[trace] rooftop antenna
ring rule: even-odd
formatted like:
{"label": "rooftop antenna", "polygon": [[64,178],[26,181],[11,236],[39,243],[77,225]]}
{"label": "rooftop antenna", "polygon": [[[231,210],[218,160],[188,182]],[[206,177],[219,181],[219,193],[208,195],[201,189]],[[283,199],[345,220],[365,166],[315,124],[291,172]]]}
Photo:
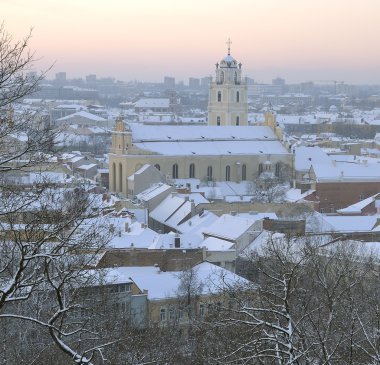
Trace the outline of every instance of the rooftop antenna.
{"label": "rooftop antenna", "polygon": [[230,55],[230,47],[232,43],[229,37],[228,40],[226,43],[228,46],[228,55]]}

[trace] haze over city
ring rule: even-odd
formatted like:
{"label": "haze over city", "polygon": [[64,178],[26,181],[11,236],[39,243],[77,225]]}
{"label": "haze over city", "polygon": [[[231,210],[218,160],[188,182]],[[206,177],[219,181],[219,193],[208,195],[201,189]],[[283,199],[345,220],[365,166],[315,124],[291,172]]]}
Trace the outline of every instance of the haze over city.
{"label": "haze over city", "polygon": [[112,76],[122,80],[161,81],[164,75],[169,75],[185,80],[190,76],[201,77],[212,74],[214,64],[227,53],[226,40],[230,37],[232,41],[231,54],[244,65],[245,74],[260,82],[267,82],[278,76],[285,78],[288,82],[299,82],[307,80],[343,80],[347,83],[368,84],[380,83],[380,49],[378,45],[380,2],[376,0],[351,1],[343,0],[323,0],[319,1],[299,0],[280,1],[272,0],[200,1],[145,0],[135,1],[111,0],[106,2],[98,0],[2,0],[1,17],[8,31],[16,39],[22,38],[33,27],[33,36],[29,46],[42,58],[37,67],[43,69],[55,63],[51,74],[66,70],[68,77],[80,77],[92,72],[100,76]]}

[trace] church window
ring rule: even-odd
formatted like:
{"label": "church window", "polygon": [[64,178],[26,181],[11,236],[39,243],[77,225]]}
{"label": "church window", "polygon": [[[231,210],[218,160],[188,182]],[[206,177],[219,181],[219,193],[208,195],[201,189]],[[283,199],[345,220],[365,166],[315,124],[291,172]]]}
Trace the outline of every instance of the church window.
{"label": "church window", "polygon": [[276,163],[275,168],[275,176],[278,177],[280,176],[280,163]]}
{"label": "church window", "polygon": [[191,163],[189,167],[189,178],[195,178],[195,164],[193,163]]}
{"label": "church window", "polygon": [[160,165],[159,164],[155,164],[154,166],[156,169],[160,171]]}
{"label": "church window", "polygon": [[240,94],[238,90],[236,93],[236,102],[239,103],[240,101]]}
{"label": "church window", "polygon": [[221,91],[218,91],[217,97],[217,101],[220,102],[221,102],[222,96],[222,95]]}
{"label": "church window", "polygon": [[113,183],[112,190],[115,191],[116,191],[116,165],[117,164],[113,163]]}
{"label": "church window", "polygon": [[222,83],[223,85],[224,81],[224,73],[225,72],[221,71],[220,76],[220,83]]}
{"label": "church window", "polygon": [[238,84],[237,76],[237,72],[235,70],[234,76],[234,80],[235,84]]}
{"label": "church window", "polygon": [[220,116],[217,116],[217,126],[220,126],[221,122],[221,120]]}
{"label": "church window", "polygon": [[178,177],[178,164],[173,164],[172,169],[172,177],[173,179],[177,179]]}
{"label": "church window", "polygon": [[242,166],[242,180],[245,181],[246,179],[246,166],[244,163]]}
{"label": "church window", "polygon": [[236,119],[236,125],[238,126],[240,122],[239,116],[237,116]]}
{"label": "church window", "polygon": [[207,169],[207,180],[210,181],[212,180],[212,166],[208,166]]}
{"label": "church window", "polygon": [[119,186],[118,191],[122,192],[122,165],[123,164],[119,163]]}
{"label": "church window", "polygon": [[226,169],[225,180],[228,181],[230,181],[230,166],[228,165],[227,164]]}
{"label": "church window", "polygon": [[263,164],[261,163],[260,162],[258,171],[259,175],[261,175],[263,171]]}

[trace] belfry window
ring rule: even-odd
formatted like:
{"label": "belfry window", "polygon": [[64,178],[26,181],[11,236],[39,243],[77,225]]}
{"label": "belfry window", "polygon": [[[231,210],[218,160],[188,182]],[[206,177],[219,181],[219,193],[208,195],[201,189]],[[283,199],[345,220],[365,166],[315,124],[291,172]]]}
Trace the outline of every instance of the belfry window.
{"label": "belfry window", "polygon": [[230,181],[230,166],[228,165],[227,164],[226,169],[225,180],[228,181]]}
{"label": "belfry window", "polygon": [[220,126],[221,122],[221,120],[220,116],[217,116],[217,126]]}
{"label": "belfry window", "polygon": [[193,163],[191,163],[189,167],[189,178],[195,178],[195,164]]}
{"label": "belfry window", "polygon": [[244,163],[242,166],[242,180],[245,181],[246,179],[246,166]]}
{"label": "belfry window", "polygon": [[238,90],[236,93],[236,102],[239,103],[240,101],[240,94]]}
{"label": "belfry window", "polygon": [[222,95],[221,91],[218,91],[217,97],[217,101],[220,102],[221,102],[222,96]]}
{"label": "belfry window", "polygon": [[212,180],[212,166],[208,166],[207,169],[207,180],[210,181]]}
{"label": "belfry window", "polygon": [[240,124],[240,120],[238,115],[236,118],[236,125],[238,126]]}
{"label": "belfry window", "polygon": [[220,76],[220,83],[222,83],[223,85],[224,81],[224,73],[225,72],[221,71]]}
{"label": "belfry window", "polygon": [[178,164],[173,164],[172,169],[172,177],[173,179],[177,179],[178,177]]}

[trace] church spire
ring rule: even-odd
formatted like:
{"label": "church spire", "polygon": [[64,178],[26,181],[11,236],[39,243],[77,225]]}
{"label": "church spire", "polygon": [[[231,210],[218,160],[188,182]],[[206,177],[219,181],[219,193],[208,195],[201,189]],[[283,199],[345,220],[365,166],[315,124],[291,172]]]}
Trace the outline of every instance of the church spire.
{"label": "church spire", "polygon": [[226,43],[228,46],[228,55],[230,55],[230,47],[232,43],[229,37],[228,40]]}

